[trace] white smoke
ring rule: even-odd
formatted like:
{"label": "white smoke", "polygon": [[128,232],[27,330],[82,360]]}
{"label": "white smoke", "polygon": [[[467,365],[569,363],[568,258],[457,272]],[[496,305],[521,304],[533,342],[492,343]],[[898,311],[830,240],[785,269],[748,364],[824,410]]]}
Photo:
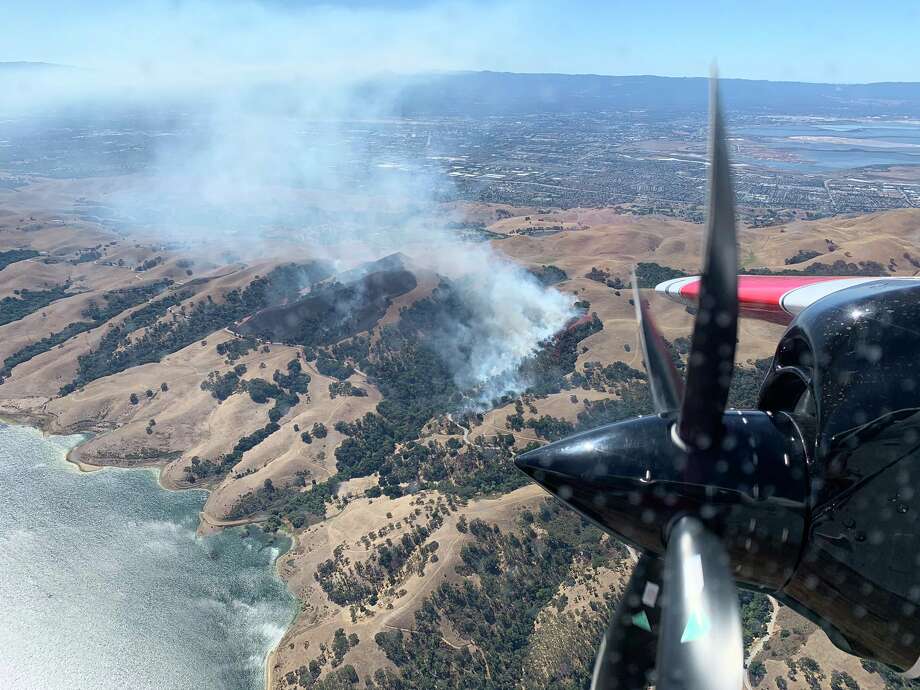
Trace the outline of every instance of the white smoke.
{"label": "white smoke", "polygon": [[437,341],[450,360],[456,363],[455,378],[461,390],[477,389],[476,404],[484,405],[506,393],[520,392],[531,383],[519,377],[519,370],[524,360],[536,353],[539,345],[559,331],[574,314],[571,297],[543,286],[530,274],[486,245],[465,245],[462,252],[439,252],[432,256],[433,266],[439,273],[456,279],[455,286],[464,302],[477,317],[470,325],[457,323]]}
{"label": "white smoke", "polygon": [[[438,338],[460,388],[484,388],[489,396],[522,389],[516,373],[521,363],[572,316],[572,299],[540,285],[533,277],[484,243],[461,242],[448,227],[451,218],[438,205],[451,180],[432,163],[439,151],[429,123],[394,119],[393,110],[403,80],[381,70],[426,71],[464,66],[463,60],[513,40],[515,5],[436,2],[395,10],[314,5],[291,11],[248,2],[153,4],[143,5],[144,36],[136,35],[137,15],[123,34],[110,22],[100,42],[94,66],[111,50],[120,57],[117,70],[107,65],[79,75],[55,73],[54,79],[70,80],[71,87],[57,89],[57,96],[84,108],[131,113],[152,154],[149,167],[107,198],[121,217],[164,238],[223,250],[247,259],[276,255],[295,237],[321,258],[348,259],[357,251],[372,258],[403,250],[419,265],[455,280],[475,322],[454,324]],[[45,105],[37,85],[28,100],[34,107]]]}

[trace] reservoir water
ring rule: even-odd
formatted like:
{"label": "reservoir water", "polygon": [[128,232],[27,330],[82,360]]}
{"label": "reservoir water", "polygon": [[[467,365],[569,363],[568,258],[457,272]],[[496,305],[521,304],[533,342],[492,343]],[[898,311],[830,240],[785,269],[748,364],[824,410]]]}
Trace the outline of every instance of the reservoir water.
{"label": "reservoir water", "polygon": [[236,529],[206,538],[196,536],[198,514],[205,500],[204,492],[171,492],[160,489],[155,471],[110,469],[84,474],[65,460],[65,454],[81,437],[48,437],[31,428],[0,425],[0,688],[20,690],[54,687],[100,690],[125,688],[251,690],[263,687],[265,655],[276,645],[294,614],[294,601],[274,572],[274,560],[287,545],[269,541],[254,529],[251,537]]}

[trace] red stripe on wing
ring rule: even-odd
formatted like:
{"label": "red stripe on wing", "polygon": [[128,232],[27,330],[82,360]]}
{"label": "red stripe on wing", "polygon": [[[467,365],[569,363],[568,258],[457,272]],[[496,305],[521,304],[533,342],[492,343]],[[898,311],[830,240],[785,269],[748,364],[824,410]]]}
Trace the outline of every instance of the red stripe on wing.
{"label": "red stripe on wing", "polygon": [[[794,316],[782,309],[781,302],[782,296],[799,287],[827,281],[839,280],[839,277],[817,276],[770,276],[740,275],[738,279],[738,288],[739,308],[742,317],[751,318],[782,324],[788,324]],[[679,289],[679,296],[687,301],[696,302],[699,296],[699,279],[688,282]]]}

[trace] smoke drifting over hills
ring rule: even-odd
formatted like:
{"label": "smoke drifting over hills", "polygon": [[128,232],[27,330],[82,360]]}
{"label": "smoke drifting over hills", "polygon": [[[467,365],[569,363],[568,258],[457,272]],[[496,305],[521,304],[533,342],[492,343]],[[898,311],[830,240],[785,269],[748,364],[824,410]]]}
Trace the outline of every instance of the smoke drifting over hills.
{"label": "smoke drifting over hills", "polygon": [[489,249],[486,244],[473,247],[468,246],[452,253],[449,247],[444,247],[445,252],[436,255],[434,266],[441,274],[456,277],[455,289],[475,318],[466,324],[455,321],[438,337],[439,349],[447,361],[453,363],[456,382],[461,389],[476,389],[475,403],[482,406],[505,393],[523,391],[531,382],[519,377],[519,369],[524,360],[535,352],[539,344],[559,331],[574,314],[573,299],[551,288],[544,288],[533,276]]}
{"label": "smoke drifting over hills", "polygon": [[[292,11],[247,3],[186,3],[173,6],[152,3],[137,16],[111,15],[105,40],[94,51],[96,69],[84,71],[53,69],[19,80],[20,111],[48,112],[52,109],[96,121],[109,139],[128,133],[143,140],[146,163],[106,200],[128,224],[155,230],[164,239],[222,249],[246,259],[278,256],[278,239],[301,238],[319,258],[350,263],[357,252],[369,258],[403,250],[418,265],[460,282],[462,298],[476,317],[471,323],[450,323],[438,339],[461,388],[486,387],[490,396],[521,387],[514,374],[522,361],[571,317],[571,299],[545,287],[483,243],[463,242],[448,227],[453,219],[439,209],[438,200],[450,195],[443,182],[432,178],[418,161],[438,153],[422,121],[408,129],[405,147],[386,151],[375,145],[374,130],[392,126],[391,114],[403,80],[387,78],[368,90],[367,81],[384,70],[430,70],[454,66],[458,55],[493,45],[488,27],[502,26],[508,7],[437,3],[396,11],[317,6]],[[139,21],[147,26],[143,36],[136,34]]]}

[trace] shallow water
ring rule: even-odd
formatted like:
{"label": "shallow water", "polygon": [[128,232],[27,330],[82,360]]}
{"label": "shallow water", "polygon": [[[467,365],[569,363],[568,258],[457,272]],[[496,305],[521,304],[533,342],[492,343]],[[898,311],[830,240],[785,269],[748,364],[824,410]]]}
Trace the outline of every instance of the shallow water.
{"label": "shallow water", "polygon": [[[813,172],[848,169],[880,165],[920,165],[920,125],[891,121],[870,122],[853,120],[835,123],[819,122],[807,122],[787,123],[768,121],[759,124],[738,127],[732,133],[759,140],[771,148],[793,154],[799,159],[795,161],[770,161],[767,167],[804,172]],[[793,138],[802,136],[837,137],[850,141],[805,141]],[[753,159],[745,159],[746,162],[764,163]]]}
{"label": "shallow water", "polygon": [[204,492],[171,492],[160,489],[154,470],[105,470],[85,475],[64,459],[65,454],[81,437],[46,437],[31,428],[0,425],[0,687],[20,689],[58,687],[89,689],[155,688],[159,690],[202,688],[250,690],[263,687],[265,654],[277,643],[294,613],[294,601],[274,572],[273,562],[286,543],[268,543],[233,529],[205,539],[195,536],[198,514],[205,500]]}

